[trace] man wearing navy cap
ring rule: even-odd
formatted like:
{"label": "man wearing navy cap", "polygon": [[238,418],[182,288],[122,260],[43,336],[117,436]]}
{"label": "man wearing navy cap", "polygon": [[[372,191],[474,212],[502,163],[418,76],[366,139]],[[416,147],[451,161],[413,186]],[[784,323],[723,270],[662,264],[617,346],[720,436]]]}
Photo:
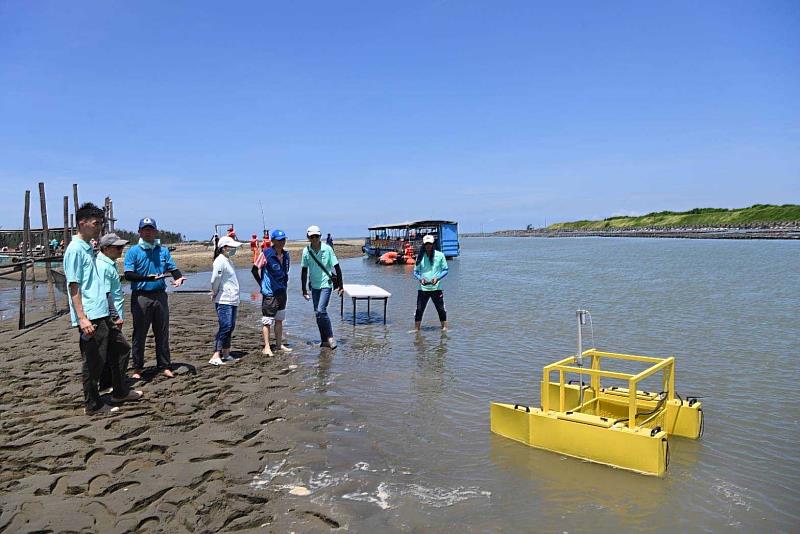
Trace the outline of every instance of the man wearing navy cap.
{"label": "man wearing navy cap", "polygon": [[263,354],[267,356],[274,356],[270,344],[270,329],[274,326],[277,350],[288,353],[293,350],[283,345],[283,321],[285,320],[287,300],[287,290],[290,265],[290,257],[288,251],[285,251],[286,235],[281,229],[275,229],[271,235],[271,245],[257,259],[251,271],[261,290],[262,296],[262,331],[264,342]]}
{"label": "man wearing navy cap", "polygon": [[170,379],[174,375],[170,368],[171,362],[169,346],[169,308],[165,282],[166,272],[173,276],[172,286],[178,288],[186,281],[172,259],[169,250],[156,242],[157,226],[155,219],[146,217],[139,221],[139,243],[128,250],[125,256],[124,264],[125,278],[131,282],[132,295],[131,300],[131,311],[133,324],[132,354],[134,371],[131,378],[140,379],[144,366],[144,350],[146,337],[152,323],[156,347],[157,369]]}

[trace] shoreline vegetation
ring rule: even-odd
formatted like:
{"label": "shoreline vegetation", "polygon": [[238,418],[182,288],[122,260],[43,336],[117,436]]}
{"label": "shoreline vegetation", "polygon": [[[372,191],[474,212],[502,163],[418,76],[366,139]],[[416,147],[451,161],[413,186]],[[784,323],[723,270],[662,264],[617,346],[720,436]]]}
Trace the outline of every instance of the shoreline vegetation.
{"label": "shoreline vegetation", "polygon": [[552,224],[543,228],[534,228],[530,225],[525,230],[505,230],[488,233],[462,234],[467,237],[630,237],[694,238],[699,239],[800,239],[800,205],[790,204],[778,205],[757,204],[746,208],[735,209],[715,208],[697,208],[684,212],[663,211],[650,213],[642,216],[614,216],[595,221],[585,220]]}

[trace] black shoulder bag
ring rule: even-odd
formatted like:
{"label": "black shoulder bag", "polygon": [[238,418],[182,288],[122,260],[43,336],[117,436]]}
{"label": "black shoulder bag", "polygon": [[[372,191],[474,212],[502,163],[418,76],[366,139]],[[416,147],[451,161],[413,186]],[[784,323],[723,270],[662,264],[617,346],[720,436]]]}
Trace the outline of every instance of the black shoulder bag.
{"label": "black shoulder bag", "polygon": [[317,257],[310,245],[307,247],[308,253],[317,264],[322,270],[325,275],[330,279],[334,289],[338,289],[340,287],[338,277],[334,274],[330,273],[320,261]]}

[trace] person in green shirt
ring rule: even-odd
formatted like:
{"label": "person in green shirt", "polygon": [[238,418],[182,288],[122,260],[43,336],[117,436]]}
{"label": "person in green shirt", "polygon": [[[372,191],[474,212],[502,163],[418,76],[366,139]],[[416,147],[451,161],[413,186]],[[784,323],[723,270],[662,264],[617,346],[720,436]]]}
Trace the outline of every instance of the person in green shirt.
{"label": "person in green shirt", "polygon": [[[307,237],[310,243],[303,251],[301,261],[301,285],[303,296],[306,300],[312,299],[321,340],[320,346],[335,349],[337,346],[327,308],[333,290],[338,291],[340,295],[343,290],[342,273],[338,260],[332,248],[328,245],[321,242],[321,229],[317,226],[310,226],[307,230]],[[309,297],[307,290],[307,279],[311,289],[311,297]]]}
{"label": "person in green shirt", "polygon": [[113,412],[119,409],[106,404],[101,398],[98,390],[100,378],[107,360],[111,361],[113,397],[116,401],[139,400],[143,392],[130,389],[119,362],[120,358],[129,347],[119,345],[116,325],[111,321],[105,285],[100,277],[89,242],[100,235],[105,212],[91,203],[85,203],[76,212],[77,233],[68,246],[63,259],[64,271],[70,297],[69,301],[72,323],[80,332],[79,345],[83,360],[82,369],[85,413],[89,415]]}
{"label": "person in green shirt", "polygon": [[[121,329],[124,323],[124,297],[116,261],[122,256],[123,248],[130,242],[119,238],[114,232],[101,236],[99,243],[99,251],[95,261],[99,276],[105,292],[109,310],[109,316],[115,327],[110,333],[114,339],[113,345],[118,348],[120,353],[117,362],[120,368],[119,372],[126,377],[131,348]],[[112,387],[112,372],[110,359],[108,359],[100,380],[99,388],[101,395]]]}
{"label": "person in green shirt", "polygon": [[433,300],[441,323],[442,330],[447,330],[447,316],[441,284],[441,280],[448,275],[448,267],[446,259],[443,253],[435,249],[435,238],[429,234],[423,237],[423,248],[418,255],[413,273],[414,277],[420,282],[417,297],[417,302],[415,316],[415,329],[419,332],[422,319],[428,300]]}

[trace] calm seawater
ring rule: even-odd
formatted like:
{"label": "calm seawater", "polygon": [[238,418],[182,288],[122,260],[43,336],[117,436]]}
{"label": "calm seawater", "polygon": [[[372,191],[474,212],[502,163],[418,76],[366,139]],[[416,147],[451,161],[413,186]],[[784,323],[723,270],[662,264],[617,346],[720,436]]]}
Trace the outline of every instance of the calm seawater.
{"label": "calm seawater", "polygon": [[[336,421],[326,429],[331,439],[325,466],[276,474],[275,483],[306,483],[314,492],[311,497],[337,505],[359,519],[350,528],[419,529],[487,531],[690,530],[794,530],[800,522],[800,407],[794,395],[800,376],[800,243],[781,241],[739,241],[636,239],[529,239],[467,238],[444,283],[451,332],[441,335],[433,306],[427,310],[422,335],[411,334],[416,288],[409,266],[383,267],[368,259],[344,260],[345,281],[377,284],[392,292],[387,326],[383,325],[376,305],[369,325],[363,303],[355,328],[347,304],[343,322],[335,314],[334,327],[342,345],[331,357],[314,350],[302,358],[314,369],[312,397],[325,396]],[[593,313],[596,346],[610,351],[676,357],[678,392],[703,397],[707,425],[701,441],[671,438],[671,462],[666,479],[647,477],[530,448],[489,433],[489,402],[493,400],[538,404],[541,367],[575,351],[574,310],[583,306]],[[312,314],[295,289],[289,310],[291,334],[310,341],[316,337]]]}
{"label": "calm seawater", "polygon": [[[309,403],[325,406],[332,420],[324,429],[329,441],[322,462],[307,466],[267,465],[258,483],[307,486],[313,492],[308,499],[334,506],[353,530],[557,531],[624,530],[671,531],[796,531],[800,519],[800,405],[794,395],[800,380],[800,243],[784,241],[740,241],[589,238],[585,239],[465,238],[460,258],[451,261],[444,288],[451,330],[441,334],[434,307],[429,303],[420,336],[411,332],[417,289],[409,266],[382,267],[363,257],[341,261],[346,283],[372,283],[391,291],[386,327],[382,322],[382,305],[374,304],[370,323],[362,302],[353,327],[350,302],[340,320],[338,298],[329,307],[340,348],[332,352],[311,346],[318,339],[312,308],[299,295],[299,268],[293,268],[286,329],[307,374]],[[541,367],[575,352],[574,311],[586,307],[593,314],[595,346],[606,351],[676,357],[678,393],[703,397],[706,431],[699,441],[671,438],[671,461],[666,478],[653,478],[536,450],[492,434],[489,430],[490,400],[538,405]],[[189,288],[207,288],[208,274],[191,275]],[[257,325],[240,324],[234,337],[258,335]],[[256,289],[248,271],[239,271],[245,293]],[[592,342],[587,328],[586,347]]]}

